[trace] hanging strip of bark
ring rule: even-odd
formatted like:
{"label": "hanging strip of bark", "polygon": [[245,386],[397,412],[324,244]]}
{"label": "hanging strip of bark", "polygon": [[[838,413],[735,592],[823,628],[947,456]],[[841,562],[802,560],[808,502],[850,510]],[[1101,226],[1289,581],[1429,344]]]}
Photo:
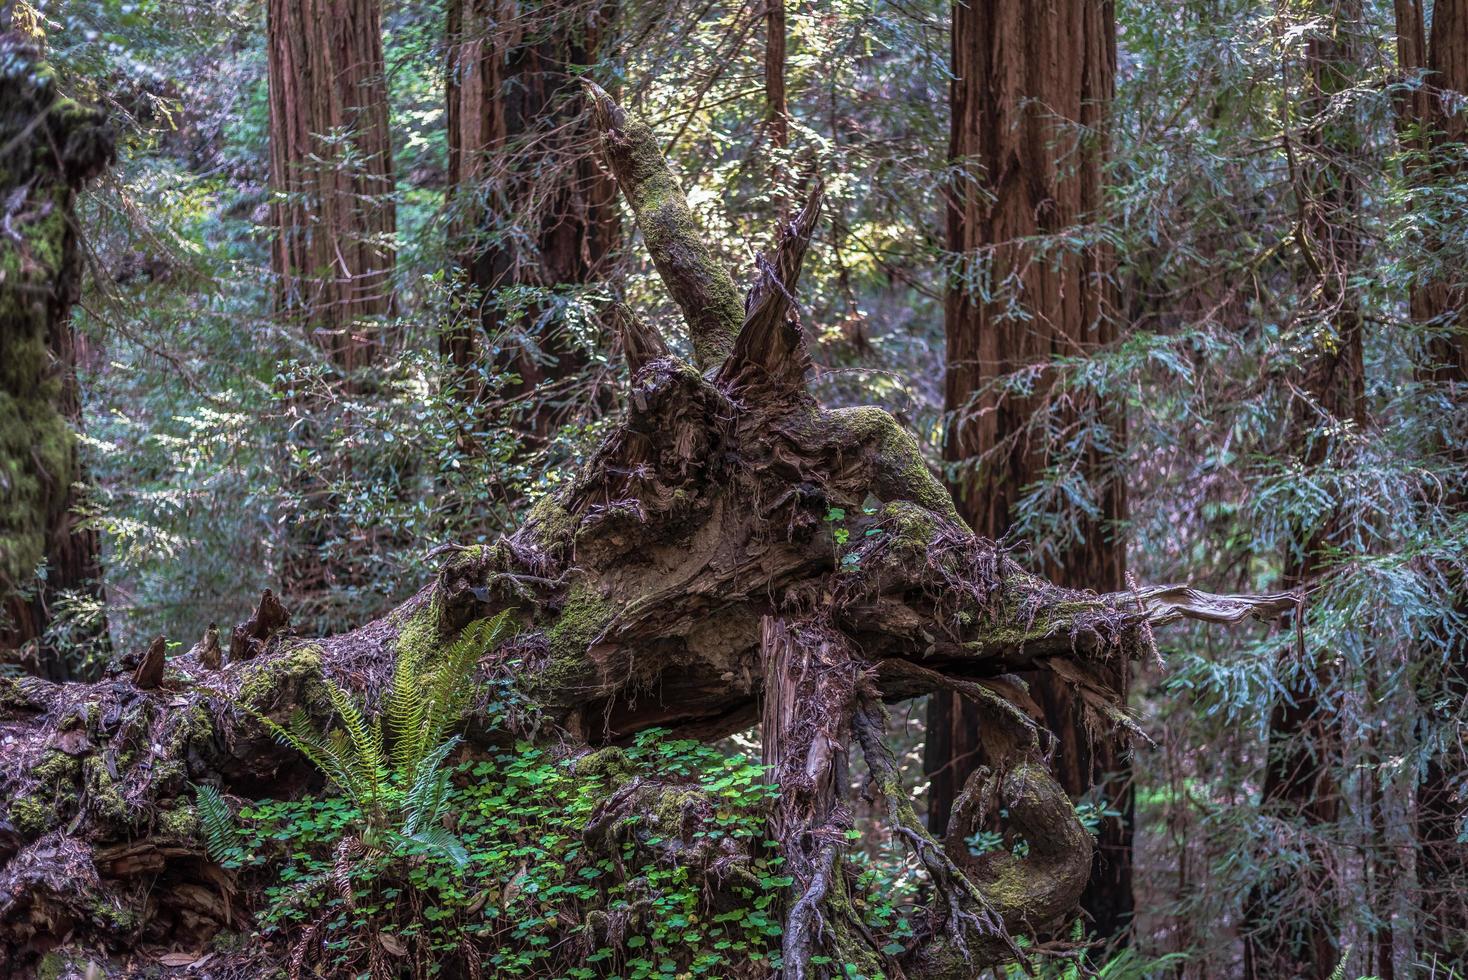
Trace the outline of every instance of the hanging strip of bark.
{"label": "hanging strip of bark", "polygon": [[793,621],[767,616],[761,622],[761,652],[764,674],[764,701],[762,717],[762,755],[770,780],[782,788],[770,822],[771,838],[780,842],[787,872],[794,878],[782,937],[784,970],[794,980],[811,975],[811,956],[824,955],[839,962],[864,965],[869,974],[880,969],[881,957],[844,914],[831,919],[832,910],[850,907],[837,899],[849,889],[840,858],[847,848],[846,833],[854,824],[844,797],[851,718],[863,665],[843,635],[815,619]]}

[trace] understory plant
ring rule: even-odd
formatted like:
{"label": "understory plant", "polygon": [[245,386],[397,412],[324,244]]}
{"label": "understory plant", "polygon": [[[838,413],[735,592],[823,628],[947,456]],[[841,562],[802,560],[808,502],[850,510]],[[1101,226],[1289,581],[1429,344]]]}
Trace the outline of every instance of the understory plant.
{"label": "understory plant", "polygon": [[369,722],[362,707],[338,685],[326,681],[326,693],[340,725],[319,733],[303,710],[297,708],[285,727],[262,715],[258,719],[280,739],[298,750],[339,787],[360,817],[360,831],[348,847],[380,852],[432,853],[462,865],[466,859],[462,845],[440,825],[449,786],[445,763],[461,740],[449,732],[461,721],[476,692],[473,673],[478,662],[509,633],[511,609],[492,618],[474,621],[436,657],[414,644],[400,644],[389,693],[382,713]]}
{"label": "understory plant", "polygon": [[[265,905],[257,921],[264,937],[289,944],[292,976],[309,966],[325,976],[464,976],[644,980],[659,977],[766,977],[780,968],[781,903],[791,884],[775,842],[765,840],[769,804],[779,795],[758,761],[654,730],[641,733],[632,745],[569,758],[525,741],[448,767],[439,803],[429,809],[451,827],[457,848],[420,846],[342,855],[360,836],[361,810],[350,794],[292,801],[259,801],[239,812],[239,825],[227,827],[228,845],[240,868],[265,880]],[[747,849],[754,860],[728,866],[737,903],[714,905],[678,836],[696,823],[699,829],[688,835],[694,847]],[[648,812],[617,816],[614,835],[597,836],[589,828],[606,825],[607,805],[620,789],[653,782],[666,787]],[[896,910],[868,886],[853,897],[853,913],[876,932],[905,933]]]}
{"label": "understory plant", "polygon": [[[524,694],[498,690],[484,700],[473,682],[475,664],[506,636],[508,615],[472,623],[453,643],[438,651],[404,642],[379,713],[371,714],[337,686],[325,687],[336,723],[322,732],[301,712],[284,725],[261,719],[278,737],[307,756],[338,791],[296,801],[254,801],[235,816],[213,786],[197,787],[200,821],[211,855],[264,893],[257,924],[263,938],[291,950],[283,969],[288,976],[460,976],[602,978],[765,977],[780,969],[781,905],[793,881],[765,825],[777,792],[760,761],[655,730],[644,731],[629,745],[570,756],[528,741],[485,752],[455,752],[463,743],[452,731],[476,701],[488,716],[521,711]],[[853,883],[851,908],[868,929],[902,941],[909,927],[869,873]],[[716,858],[733,887],[717,902],[706,891],[698,851]],[[617,811],[614,799],[648,789],[644,804]],[[836,974],[861,980],[863,973],[822,959]]]}
{"label": "understory plant", "polygon": [[[277,738],[299,751],[341,791],[341,796],[303,802],[312,815],[309,825],[293,825],[269,837],[305,848],[321,839],[318,830],[335,838],[330,864],[294,881],[288,901],[315,907],[315,890],[333,886],[350,902],[350,880],[364,869],[379,872],[393,865],[433,859],[459,871],[469,862],[463,842],[444,825],[450,789],[449,759],[462,740],[453,732],[476,697],[475,668],[511,631],[511,609],[492,617],[470,623],[454,641],[438,652],[415,643],[400,642],[389,689],[381,712],[369,718],[367,710],[338,685],[328,679],[323,685],[336,724],[319,731],[303,709],[297,709],[285,725],[247,708]],[[227,804],[215,788],[201,785],[195,795],[210,855],[229,868],[257,862],[266,849],[262,838],[235,830]],[[305,961],[322,924],[318,920],[297,941],[290,968],[293,976]],[[241,816],[266,820],[284,803],[242,810]]]}

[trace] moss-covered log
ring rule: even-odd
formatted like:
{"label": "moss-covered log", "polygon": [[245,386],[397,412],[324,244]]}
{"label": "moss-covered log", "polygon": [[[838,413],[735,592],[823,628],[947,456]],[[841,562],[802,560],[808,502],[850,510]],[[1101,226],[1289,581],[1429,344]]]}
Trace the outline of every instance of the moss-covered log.
{"label": "moss-covered log", "polygon": [[[767,300],[773,285],[788,297],[820,202],[816,196],[780,238],[739,336],[711,339],[704,311],[685,309],[698,351],[735,351],[728,362],[687,365],[650,337],[639,339],[625,415],[593,456],[514,533],[484,548],[443,549],[440,575],[398,610],[349,634],[317,639],[296,636],[270,602],[238,634],[245,642],[221,665],[217,638],[171,660],[159,687],[140,691],[125,668],[95,685],[5,682],[0,701],[0,972],[25,968],[62,940],[117,952],[162,939],[194,943],[248,915],[190,827],[187,782],[210,782],[239,797],[280,796],[312,780],[303,760],[271,740],[244,707],[279,719],[298,707],[323,714],[323,678],[376,700],[401,646],[422,654],[450,643],[468,623],[513,608],[519,633],[478,664],[494,691],[513,691],[514,712],[475,712],[467,734],[478,745],[527,739],[574,757],[600,778],[617,769],[616,748],[652,726],[706,741],[763,723],[766,759],[784,790],[769,817],[793,878],[783,909],[786,972],[815,977],[825,956],[899,976],[962,976],[1017,954],[1010,935],[1067,913],[1089,869],[1090,843],[1043,765],[1045,735],[1024,711],[1011,672],[1048,669],[1072,685],[1103,731],[1122,718],[1102,666],[1148,653],[1152,628],[1183,616],[1229,622],[1279,612],[1292,597],[1220,597],[1174,589],[1105,595],[1058,589],[1036,578],[962,524],[910,435],[880,409],[826,410],[806,390],[799,328],[787,306]],[[972,861],[964,850],[927,835],[882,738],[882,705],[942,689],[961,692],[984,705],[988,767],[963,794],[954,827],[994,826],[1034,841],[1027,855]],[[910,946],[897,954],[851,915],[844,768],[854,739],[897,828],[930,877],[934,904]],[[589,847],[627,832],[626,815],[652,812],[668,832],[643,846],[674,848],[718,904],[749,857],[700,834],[713,812],[693,793],[661,780],[612,778],[605,811],[585,829]],[[644,163],[615,168],[631,201],[679,192],[655,160],[651,133],[600,96],[610,151]],[[650,248],[705,254],[692,224]],[[665,276],[698,275],[692,264],[659,262]]]}

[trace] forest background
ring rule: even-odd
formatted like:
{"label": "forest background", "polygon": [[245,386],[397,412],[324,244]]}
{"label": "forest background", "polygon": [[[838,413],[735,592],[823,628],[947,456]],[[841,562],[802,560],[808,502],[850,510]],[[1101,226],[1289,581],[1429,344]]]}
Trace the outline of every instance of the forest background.
{"label": "forest background", "polygon": [[[12,5],[8,13],[43,44],[66,92],[105,109],[119,130],[118,162],[77,203],[86,276],[63,365],[74,379],[81,476],[70,501],[84,574],[43,564],[13,584],[0,632],[9,671],[84,678],[161,634],[176,648],[248,615],[263,587],[288,593],[300,630],[337,632],[392,607],[436,569],[435,548],[488,542],[515,524],[616,418],[624,385],[618,323],[632,317],[680,337],[678,320],[594,151],[580,78],[596,81],[651,124],[723,261],[747,269],[814,175],[825,183],[826,213],[807,258],[800,310],[815,365],[812,387],[828,404],[880,404],[916,431],[967,520],[1064,585],[1104,590],[1183,580],[1219,592],[1303,591],[1289,622],[1228,633],[1177,630],[1122,682],[1144,737],[1123,752],[1090,746],[1066,708],[1035,694],[1069,752],[1067,789],[1094,813],[1101,850],[1081,929],[1141,973],[1194,976],[1456,976],[1468,961],[1464,743],[1468,665],[1464,270],[1468,268],[1468,187],[1462,176],[1468,83],[1468,4],[1458,0],[1255,0],[780,3],[418,0],[99,0]],[[894,711],[909,787],[951,802],[965,760],[963,708],[938,696]],[[331,106],[287,82],[320,72],[328,50],[354,79]],[[897,844],[869,844],[867,857],[901,894],[920,874]],[[333,193],[349,212],[337,224],[311,203]]]}

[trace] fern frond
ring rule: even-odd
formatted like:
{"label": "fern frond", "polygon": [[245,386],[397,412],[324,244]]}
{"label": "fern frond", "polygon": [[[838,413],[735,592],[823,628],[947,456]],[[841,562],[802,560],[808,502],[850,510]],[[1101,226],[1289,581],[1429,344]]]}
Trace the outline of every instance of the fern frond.
{"label": "fern frond", "polygon": [[289,719],[288,726],[283,726],[262,715],[256,715],[258,721],[282,743],[293,747],[324,774],[342,788],[359,808],[363,806],[366,788],[360,782],[349,757],[350,751],[343,739],[324,736],[317,732],[304,711],[298,707]]}
{"label": "fern frond", "polygon": [[334,757],[334,749],[312,728],[309,718],[303,709],[296,708],[284,726],[263,715],[256,715],[257,719],[280,743],[294,748],[325,773],[335,778],[335,771],[339,767]]}
{"label": "fern frond", "polygon": [[356,803],[360,803],[366,791],[354,762],[350,747],[342,733],[335,728],[321,733],[312,725],[308,715],[302,710],[297,710],[291,717],[289,735],[291,743],[325,774],[339,785]]}
{"label": "fern frond", "polygon": [[341,719],[345,733],[346,761],[365,793],[365,800],[372,809],[379,806],[382,799],[382,781],[384,774],[384,753],[380,723],[368,724],[358,706],[349,694],[333,682],[326,682],[326,689],[329,700]]}
{"label": "fern frond", "polygon": [[462,842],[454,835],[438,826],[430,826],[411,834],[393,834],[394,843],[401,848],[409,851],[429,854],[449,861],[461,869],[468,864],[469,856]]}
{"label": "fern frond", "polygon": [[1095,975],[1098,980],[1149,980],[1153,977],[1172,974],[1189,960],[1189,955],[1181,952],[1172,952],[1156,958],[1145,958],[1133,948],[1126,948],[1109,958]]}
{"label": "fern frond", "polygon": [[391,760],[394,772],[404,781],[408,780],[424,749],[421,742],[426,714],[426,706],[422,683],[423,653],[409,644],[400,644],[392,681],[384,706],[387,733],[391,741]]}
{"label": "fern frond", "polygon": [[420,828],[431,824],[440,817],[447,799],[449,787],[448,774],[442,770],[444,762],[461,741],[460,736],[453,736],[442,743],[420,761],[411,786],[403,802],[404,821],[403,830],[404,834],[411,836]]}
{"label": "fern frond", "polygon": [[239,848],[236,842],[237,833],[230,808],[217,789],[210,784],[195,785],[196,799],[196,810],[202,827],[207,854],[217,862],[223,863],[239,858]]}
{"label": "fern frond", "polygon": [[491,619],[479,620],[466,626],[457,639],[447,648],[429,683],[427,715],[424,726],[422,744],[426,748],[438,745],[450,729],[461,720],[478,688],[474,681],[474,672],[480,659],[495,648],[511,631],[510,616],[513,610],[505,609]]}

